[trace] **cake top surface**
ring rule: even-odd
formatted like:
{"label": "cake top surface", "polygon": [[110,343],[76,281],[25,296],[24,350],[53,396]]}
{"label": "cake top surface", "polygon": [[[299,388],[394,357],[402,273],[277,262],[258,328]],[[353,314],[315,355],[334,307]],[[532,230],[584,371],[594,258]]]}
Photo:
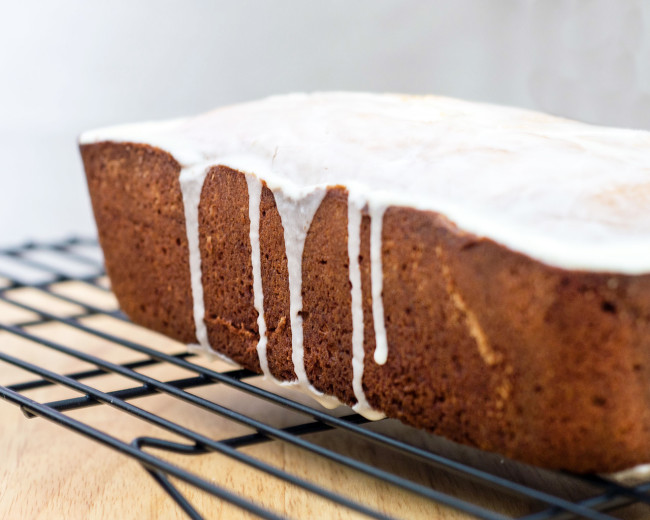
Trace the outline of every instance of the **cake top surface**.
{"label": "cake top surface", "polygon": [[221,164],[257,175],[271,186],[299,198],[315,186],[340,185],[366,193],[370,203],[406,206],[442,212],[464,230],[486,237],[544,262],[564,268],[637,274],[650,271],[650,132],[600,127],[524,110],[432,96],[350,93],[320,93],[277,96],[254,102],[224,107],[195,117],[170,121],[117,126],[84,133],[79,141],[83,144],[105,141],[146,143],[168,151],[184,167]]}

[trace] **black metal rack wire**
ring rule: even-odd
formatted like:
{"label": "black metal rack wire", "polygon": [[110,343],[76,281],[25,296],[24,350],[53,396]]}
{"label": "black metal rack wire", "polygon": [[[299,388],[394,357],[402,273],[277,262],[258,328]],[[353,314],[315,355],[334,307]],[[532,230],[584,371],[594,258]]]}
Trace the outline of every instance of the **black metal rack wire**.
{"label": "black metal rack wire", "polygon": [[[94,440],[138,461],[190,518],[202,518],[201,514],[173,481],[184,482],[262,518],[282,518],[279,514],[219,483],[194,473],[189,469],[171,463],[158,453],[171,452],[195,456],[216,452],[349,510],[371,518],[392,518],[391,514],[345,494],[344,490],[327,488],[316,482],[253,456],[241,448],[267,442],[282,442],[304,451],[305,457],[323,458],[347,471],[357,472],[391,486],[475,517],[487,520],[500,520],[514,517],[443,489],[436,488],[347,453],[342,453],[314,440],[314,434],[350,435],[358,442],[374,445],[372,449],[394,454],[437,471],[448,473],[460,482],[468,482],[502,499],[524,501],[526,513],[515,518],[530,520],[585,518],[599,520],[625,517],[630,505],[650,519],[650,482],[628,485],[604,476],[581,476],[543,471],[547,480],[555,479],[585,489],[585,495],[574,501],[555,489],[532,485],[520,477],[526,470],[524,465],[509,461],[510,472],[491,471],[457,458],[409,442],[408,428],[404,427],[404,436],[389,436],[356,414],[336,416],[269,391],[254,384],[258,375],[243,369],[216,371],[207,364],[201,364],[189,353],[182,351],[170,354],[86,324],[84,318],[101,315],[117,320],[127,321],[117,308],[107,309],[52,289],[67,282],[86,284],[96,290],[110,291],[105,283],[100,253],[95,240],[73,238],[55,243],[30,243],[14,248],[0,249],[0,303],[27,312],[31,318],[11,322],[4,320],[0,310],[0,383],[3,383],[3,365],[17,367],[34,375],[30,381],[0,387],[0,397],[20,407],[28,418],[41,417]],[[134,398],[162,394],[248,427],[253,433],[228,438],[214,439],[131,403]],[[137,436],[129,443],[65,412],[98,405],[111,407],[183,438],[183,442],[149,436]],[[225,385],[249,399],[258,399],[290,410],[303,418],[299,423],[282,427],[188,391],[209,385]],[[138,354],[135,361],[117,363],[34,332],[36,327],[53,322],[94,336]],[[3,337],[20,337],[38,346],[92,365],[91,369],[61,373],[9,353],[3,348]],[[80,313],[64,315],[43,309],[14,296],[22,289],[30,289],[82,309]],[[39,403],[28,396],[31,390],[64,387],[80,394],[76,397]],[[191,377],[163,380],[145,374],[141,369],[157,365],[171,365],[192,373]],[[101,391],[94,383],[107,374],[117,374],[133,382],[128,387],[109,392]]]}

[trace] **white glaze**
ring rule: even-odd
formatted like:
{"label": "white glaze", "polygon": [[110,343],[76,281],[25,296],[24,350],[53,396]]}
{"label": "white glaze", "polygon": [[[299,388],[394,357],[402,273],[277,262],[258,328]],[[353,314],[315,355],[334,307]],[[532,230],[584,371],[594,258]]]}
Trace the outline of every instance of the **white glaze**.
{"label": "white glaze", "polygon": [[192,167],[182,168],[179,179],[183,199],[189,255],[190,277],[193,306],[193,314],[195,326],[195,332],[198,344],[188,345],[188,349],[193,352],[206,354],[211,357],[217,358],[230,364],[238,366],[234,361],[225,355],[213,349],[210,345],[206,326],[204,320],[205,309],[204,304],[204,296],[202,280],[201,257],[199,245],[199,209],[200,199],[205,178],[210,168],[210,164],[200,164]]}
{"label": "white glaze", "polygon": [[363,387],[364,357],[364,322],[360,264],[359,260],[361,239],[362,210],[367,201],[361,192],[349,186],[348,201],[348,241],[349,275],[351,287],[352,344],[352,361],[353,375],[352,386],[357,403],[353,406],[353,410],[371,420],[376,420],[386,417],[383,413],[373,409],[367,401]]}
{"label": "white glaze", "polygon": [[190,276],[196,337],[200,348],[210,352],[207,330],[204,320],[205,311],[202,279],[201,258],[199,244],[199,205],[204,181],[210,166],[205,164],[192,167],[184,168],[179,176],[179,180],[183,199],[189,255]]}
{"label": "white glaze", "polygon": [[375,201],[368,201],[368,208],[370,219],[370,247],[371,281],[372,309],[375,339],[375,346],[374,359],[376,363],[382,365],[386,363],[388,354],[387,336],[385,326],[383,302],[383,275],[382,252],[382,244],[383,218],[386,208],[385,204]]}
{"label": "white glaze", "polygon": [[107,140],[149,143],[169,151],[184,167],[204,160],[236,167],[226,159],[235,156],[245,163],[260,162],[278,179],[283,190],[305,189],[315,185],[348,185],[351,180],[364,185],[370,201],[440,211],[466,231],[486,237],[546,263],[564,268],[637,274],[650,270],[650,132],[597,127],[524,110],[435,97],[338,93],[295,94],[222,108],[196,117],[157,124],[127,125],[82,134],[82,144]]}
{"label": "white glaze", "polygon": [[650,464],[641,464],[628,469],[606,475],[610,479],[620,482],[628,486],[632,486],[647,482],[650,477]]}
{"label": "white glaze", "polygon": [[224,354],[211,348],[212,347],[206,348],[198,344],[187,344],[187,350],[192,353],[200,355],[206,357],[212,361],[221,361],[225,362],[234,367],[241,368],[241,366],[233,360]]}
{"label": "white glaze", "polygon": [[304,364],[304,341],[302,312],[302,261],[306,236],[314,216],[326,193],[326,189],[322,187],[317,187],[302,193],[299,197],[291,196],[278,189],[273,190],[277,209],[283,225],[288,274],[290,301],[290,310],[289,314],[292,333],[292,362],[298,385],[311,391],[323,406],[334,408],[340,404],[338,400],[324,394],[313,387],[308,378]]}
{"label": "white glaze", "polygon": [[257,346],[257,350],[259,361],[264,377],[279,383],[271,373],[269,369],[267,355],[267,331],[264,310],[264,297],[261,270],[261,262],[260,239],[259,231],[260,227],[260,207],[262,188],[262,184],[259,178],[249,173],[245,175],[247,183],[249,198],[249,214],[250,228],[249,232],[251,249],[251,259],[253,279],[253,286],[254,306],[258,314],[257,320],[259,335],[259,340]]}

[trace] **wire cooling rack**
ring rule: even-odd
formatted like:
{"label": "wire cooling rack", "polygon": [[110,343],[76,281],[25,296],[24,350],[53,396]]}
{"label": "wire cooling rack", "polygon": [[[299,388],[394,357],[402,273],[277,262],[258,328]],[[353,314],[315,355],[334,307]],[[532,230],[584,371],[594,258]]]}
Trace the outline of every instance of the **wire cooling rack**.
{"label": "wire cooling rack", "polygon": [[[197,489],[252,515],[270,519],[307,516],[304,512],[271,507],[262,500],[265,491],[243,494],[230,486],[228,477],[222,481],[194,472],[196,458],[218,453],[240,466],[264,475],[262,481],[286,486],[325,504],[340,518],[446,517],[497,520],[512,518],[531,520],[582,518],[605,520],[615,518],[650,518],[650,483],[625,484],[609,476],[579,476],[538,469],[453,444],[388,420],[370,423],[352,412],[334,415],[305,402],[282,396],[265,388],[260,376],[243,369],[220,369],[221,365],[196,357],[157,335],[145,342],[113,331],[129,321],[114,304],[102,266],[101,254],[95,241],[76,238],[56,243],[31,243],[15,248],[0,249],[0,383],[6,383],[9,372],[19,369],[30,374],[21,382],[0,386],[0,397],[20,407],[27,417],[51,421],[138,461],[175,503],[192,519],[210,517],[193,503],[191,489]],[[217,438],[140,405],[142,397],[154,396],[213,415],[244,428],[248,433]],[[138,425],[155,426],[160,435],[134,433],[131,442],[95,425],[75,410],[98,406],[134,416]],[[291,447],[307,463],[327,463],[337,477],[325,484],[318,472],[297,472],[246,449],[258,445]],[[103,349],[90,351],[67,339],[67,334],[52,333],[52,324],[59,329],[80,332],[102,341]],[[51,352],[79,363],[85,368],[62,373],[45,358]],[[343,483],[356,480],[374,482],[380,493],[351,493]],[[6,346],[18,340],[44,352],[34,358]],[[64,388],[73,394],[67,398],[35,400],[29,394],[37,390],[49,397]],[[186,377],[155,377],[151,368],[179,369]],[[293,422],[276,422],[270,408],[283,410],[293,416]],[[103,390],[102,380],[118,374],[121,385],[117,389]],[[116,361],[109,354],[117,350],[128,353],[127,361]],[[220,403],[221,389],[239,397]],[[169,453],[182,455],[183,464],[169,461]],[[243,411],[232,403],[256,403]],[[97,318],[114,324],[110,327],[95,325]],[[205,397],[197,388],[215,390]]]}

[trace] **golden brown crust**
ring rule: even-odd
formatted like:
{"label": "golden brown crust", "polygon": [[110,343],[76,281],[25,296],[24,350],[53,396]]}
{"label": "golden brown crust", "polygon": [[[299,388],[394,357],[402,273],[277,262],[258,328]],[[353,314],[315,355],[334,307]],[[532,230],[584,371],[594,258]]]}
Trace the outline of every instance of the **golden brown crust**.
{"label": "golden brown crust", "polygon": [[307,375],[315,388],[330,395],[335,395],[345,403],[352,404],[356,402],[352,388],[352,321],[350,284],[348,271],[347,226],[347,193],[341,188],[333,188],[327,193],[315,215],[306,240],[303,258],[303,306],[304,358]]}
{"label": "golden brown crust", "polygon": [[571,272],[549,267],[508,251],[490,241],[480,241],[472,247],[452,249],[449,261],[460,289],[468,301],[472,301],[485,334],[503,355],[503,363],[512,367],[511,386],[506,411],[513,427],[507,445],[498,449],[507,455],[534,463],[583,471],[610,471],[650,460],[650,416],[648,409],[650,390],[648,375],[650,344],[648,310],[650,277]]}
{"label": "golden brown crust", "polygon": [[219,350],[237,363],[256,371],[260,370],[256,349],[259,334],[257,324],[257,313],[254,307],[250,240],[248,231],[249,227],[247,186],[243,176],[227,168],[213,167],[208,172],[204,182],[199,209],[199,248],[201,253],[202,281],[204,291],[205,319],[210,345],[220,345]]}
{"label": "golden brown crust", "polygon": [[289,290],[288,271],[283,230],[280,217],[272,192],[265,185],[262,190],[260,205],[260,232],[261,268],[265,315],[267,330],[267,356],[270,372],[277,378],[281,380],[295,380],[296,376],[293,369],[291,338],[291,327],[289,317]]}
{"label": "golden brown crust", "polygon": [[[650,277],[571,272],[547,266],[486,239],[462,232],[440,214],[390,207],[385,214],[383,233],[384,304],[390,356],[384,366],[373,362],[374,338],[371,306],[368,215],[362,218],[360,265],[362,280],[365,364],[363,383],[368,401],[387,415],[455,440],[543,466],[581,471],[615,471],[650,459]],[[122,308],[134,321],[186,342],[195,342],[183,208],[178,181],[179,165],[165,152],[143,145],[100,143],[81,147],[108,272]],[[243,175],[227,168],[212,168],[205,183],[200,210],[200,236],[202,256],[208,333],[213,346],[249,369],[260,371],[255,347],[259,336],[253,302],[247,188]],[[353,405],[351,354],[351,321],[347,242],[347,201],[344,189],[331,189],[316,214],[306,241],[303,262],[303,309],[306,370],[314,386]],[[271,191],[262,188],[260,236],[265,313],[269,334],[268,359],[271,372],[280,379],[293,379],[288,281],[282,225]]]}
{"label": "golden brown crust", "polygon": [[195,343],[185,221],[178,177],[180,167],[171,156],[153,148],[140,145],[102,143],[81,147],[82,155],[101,245],[105,255],[106,268],[114,290],[125,313],[138,323],[186,343]]}

